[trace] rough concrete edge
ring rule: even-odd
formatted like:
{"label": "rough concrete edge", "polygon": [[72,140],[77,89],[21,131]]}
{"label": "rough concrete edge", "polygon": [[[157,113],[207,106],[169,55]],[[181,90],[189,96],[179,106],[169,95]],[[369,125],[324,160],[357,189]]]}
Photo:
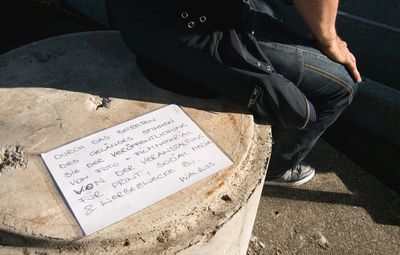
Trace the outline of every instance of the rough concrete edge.
{"label": "rough concrete edge", "polygon": [[[259,142],[263,140],[260,136],[260,133],[272,141],[270,130],[264,133],[262,125],[255,125],[256,132],[254,133],[252,146],[250,149],[245,161],[246,163],[246,167],[252,167],[253,158],[259,158],[266,159],[263,167],[258,170],[258,182],[257,184],[239,205],[235,210],[232,215],[224,220],[214,227],[212,237],[216,236],[220,230],[222,230],[225,225],[229,224],[230,221],[238,215],[242,213],[246,213],[246,207],[248,203],[254,196],[257,191],[260,191],[258,195],[257,205],[259,201],[261,196],[261,192],[264,182],[266,172],[265,170],[268,163],[268,159],[270,156],[271,148],[262,143],[260,147]],[[202,243],[203,245],[209,242],[211,240],[199,240],[193,243],[192,243],[173,254],[180,254],[185,251],[187,251],[193,246]],[[251,232],[244,238],[247,244],[246,249],[251,238]],[[253,228],[257,211],[255,209],[254,217],[251,229]],[[191,252],[186,254],[192,254]],[[264,148],[261,147],[264,145]]]}
{"label": "rough concrete edge", "polygon": [[[205,242],[199,242],[176,253],[177,254],[182,255],[203,254],[207,252],[209,254],[231,254],[244,255],[246,252],[250,241],[259,203],[264,182],[260,181],[246,200],[246,203],[242,206],[222,224],[216,227],[216,232],[213,237]],[[215,239],[220,239],[228,236],[232,237],[222,245]],[[235,225],[238,221],[241,223],[239,229],[233,229],[239,225]],[[231,253],[220,253],[217,251],[228,251]],[[249,223],[250,227],[245,227],[245,222]],[[253,206],[249,209],[250,202]],[[194,246],[200,244],[198,248]],[[238,233],[234,230],[240,230]],[[253,210],[255,204],[255,210]],[[238,234],[237,236],[232,234]],[[213,252],[210,253],[211,249]]]}

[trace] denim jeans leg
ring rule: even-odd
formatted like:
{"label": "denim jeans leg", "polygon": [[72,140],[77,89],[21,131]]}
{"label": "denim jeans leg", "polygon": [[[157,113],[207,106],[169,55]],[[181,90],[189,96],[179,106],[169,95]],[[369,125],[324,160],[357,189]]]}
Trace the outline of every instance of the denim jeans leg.
{"label": "denim jeans leg", "polygon": [[[272,126],[273,144],[272,153],[268,173],[269,176],[279,176],[285,171],[291,168],[303,160],[326,129],[336,120],[346,107],[352,100],[357,88],[357,86],[348,72],[342,65],[332,61],[321,53],[304,35],[295,32],[285,24],[272,17],[267,12],[257,18],[258,22],[256,28],[256,38],[259,42],[261,49],[271,62],[277,72],[281,74],[291,81],[304,93],[307,98],[313,105],[317,113],[317,121],[310,127],[305,130],[295,129],[282,129],[276,126]],[[270,0],[253,0],[256,1],[271,4]]]}
{"label": "denim jeans leg", "polygon": [[259,43],[262,50],[269,59],[278,73],[280,73],[295,84],[306,96],[313,105],[317,112],[317,121],[311,127],[306,130],[294,129],[282,129],[276,126],[272,127],[273,142],[272,154],[268,173],[269,176],[278,176],[288,169],[299,163],[309,152],[323,133],[339,116],[346,107],[352,100],[356,90],[357,86],[345,68],[341,65],[332,61],[316,49],[311,47],[302,45],[286,44],[260,39]]}

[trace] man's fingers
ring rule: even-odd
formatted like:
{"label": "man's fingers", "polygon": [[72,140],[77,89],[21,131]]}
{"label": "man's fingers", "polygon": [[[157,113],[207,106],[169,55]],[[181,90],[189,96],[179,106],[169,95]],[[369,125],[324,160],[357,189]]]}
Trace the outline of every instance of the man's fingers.
{"label": "man's fingers", "polygon": [[346,66],[349,70],[353,77],[356,82],[358,83],[362,81],[361,78],[361,76],[357,68],[355,63],[353,61],[349,62],[351,61],[347,62]]}
{"label": "man's fingers", "polygon": [[360,73],[357,68],[357,61],[353,54],[350,52],[349,51],[350,58],[352,62],[351,67],[351,72],[354,78],[354,79],[357,83],[361,82],[361,77]]}
{"label": "man's fingers", "polygon": [[354,55],[350,52],[349,51],[350,57],[354,63],[356,63],[356,59]]}
{"label": "man's fingers", "polygon": [[349,70],[353,77],[356,82],[358,83],[362,81],[361,76],[357,68],[356,61],[356,59],[354,55],[347,49],[347,63],[345,64]]}
{"label": "man's fingers", "polygon": [[362,79],[360,74],[358,70],[356,69],[355,68],[354,75],[356,83],[361,83]]}

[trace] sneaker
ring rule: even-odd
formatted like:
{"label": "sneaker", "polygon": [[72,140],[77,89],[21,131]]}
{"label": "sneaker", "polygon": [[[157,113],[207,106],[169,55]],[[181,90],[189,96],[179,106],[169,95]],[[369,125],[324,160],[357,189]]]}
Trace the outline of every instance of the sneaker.
{"label": "sneaker", "polygon": [[310,165],[302,162],[300,163],[294,167],[288,170],[282,175],[279,177],[267,177],[265,181],[265,185],[280,186],[286,186],[288,187],[293,186],[297,186],[305,183],[312,179],[315,174],[315,169]]}

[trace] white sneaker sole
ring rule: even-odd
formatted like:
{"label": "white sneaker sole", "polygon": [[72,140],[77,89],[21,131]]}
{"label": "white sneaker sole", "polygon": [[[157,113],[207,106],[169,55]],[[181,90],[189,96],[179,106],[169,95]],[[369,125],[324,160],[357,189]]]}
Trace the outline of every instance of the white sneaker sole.
{"label": "white sneaker sole", "polygon": [[315,170],[312,170],[312,173],[308,176],[298,181],[294,182],[288,182],[270,181],[265,180],[264,185],[273,186],[279,186],[292,187],[301,185],[311,180],[315,175]]}

